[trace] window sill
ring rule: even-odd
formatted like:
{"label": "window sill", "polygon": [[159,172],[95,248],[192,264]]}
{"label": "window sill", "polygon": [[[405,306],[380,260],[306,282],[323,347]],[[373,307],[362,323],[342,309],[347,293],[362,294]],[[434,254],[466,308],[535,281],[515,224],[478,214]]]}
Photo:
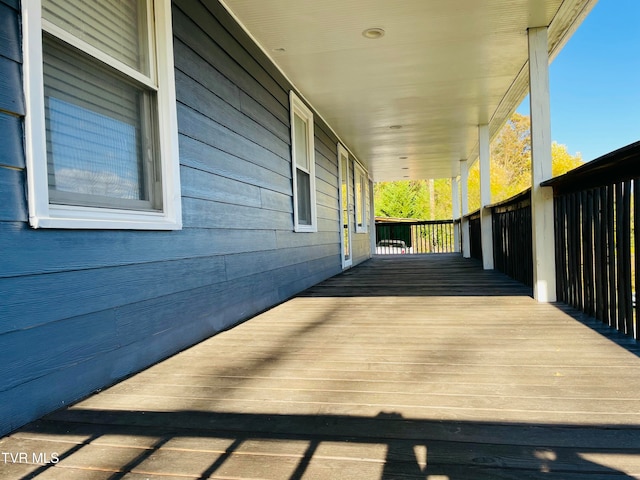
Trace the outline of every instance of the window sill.
{"label": "window sill", "polygon": [[98,208],[66,207],[62,206],[56,207],[50,206],[48,215],[35,215],[30,217],[30,225],[34,228],[84,229],[139,230],[182,230],[182,223],[179,217],[160,212],[127,211]]}
{"label": "window sill", "polygon": [[294,232],[301,233],[316,233],[317,231],[317,226],[313,225],[299,225],[294,228]]}

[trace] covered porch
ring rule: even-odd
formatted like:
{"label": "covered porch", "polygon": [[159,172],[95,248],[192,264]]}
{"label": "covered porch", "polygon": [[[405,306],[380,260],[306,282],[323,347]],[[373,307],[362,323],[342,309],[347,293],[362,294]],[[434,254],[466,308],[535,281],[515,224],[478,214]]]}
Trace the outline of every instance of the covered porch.
{"label": "covered porch", "polygon": [[[636,398],[640,383],[640,350],[634,339],[618,334],[565,305],[534,301],[530,288],[459,254],[376,257],[320,284],[233,329],[209,339],[91,397],[29,425],[0,440],[1,452],[30,452],[28,461],[4,462],[0,468],[3,478],[92,479],[166,479],[203,478],[234,479],[426,479],[430,480],[491,479],[607,479],[640,478],[640,406]],[[35,452],[41,456],[39,462],[30,457]]]}

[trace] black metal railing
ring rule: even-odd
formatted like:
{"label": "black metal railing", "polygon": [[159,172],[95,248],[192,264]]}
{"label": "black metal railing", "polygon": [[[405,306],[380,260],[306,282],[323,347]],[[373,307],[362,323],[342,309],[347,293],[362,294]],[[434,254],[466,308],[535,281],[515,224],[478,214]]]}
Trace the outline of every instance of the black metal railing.
{"label": "black metal railing", "polygon": [[433,221],[376,221],[376,254],[414,254],[437,253],[448,253],[457,251],[455,243],[456,236],[454,231],[459,225],[452,220],[437,220]]}
{"label": "black metal railing", "polygon": [[575,307],[628,335],[640,340],[638,306],[636,302],[636,290],[640,284],[640,252],[636,253],[635,248],[640,242],[640,230],[635,228],[640,220],[640,197],[634,193],[640,189],[640,141],[599,158],[564,175],[557,177],[542,184],[554,188],[556,262],[558,299]]}
{"label": "black metal railing", "polygon": [[483,257],[482,252],[482,243],[481,226],[480,211],[476,210],[466,216],[469,226],[469,233],[470,255],[471,257],[482,261]]}
{"label": "black metal railing", "polygon": [[532,231],[531,206],[531,191],[529,189],[511,198],[491,206],[493,233],[493,245],[494,267],[500,271],[528,286],[533,287]]}

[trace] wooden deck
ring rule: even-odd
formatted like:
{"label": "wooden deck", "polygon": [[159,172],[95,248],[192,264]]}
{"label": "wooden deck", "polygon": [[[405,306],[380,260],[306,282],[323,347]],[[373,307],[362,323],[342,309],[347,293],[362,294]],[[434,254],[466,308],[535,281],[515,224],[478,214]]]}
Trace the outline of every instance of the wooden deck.
{"label": "wooden deck", "polygon": [[[300,479],[407,479],[442,480],[551,479],[555,480],[640,478],[640,362],[638,344],[592,324],[567,307],[538,304],[528,296],[529,290],[497,273],[482,271],[478,263],[451,255],[409,257],[379,257],[331,279],[229,331],[208,340],[67,409],[55,413],[0,440],[0,478],[171,480],[190,478],[295,480]],[[12,463],[12,456],[24,451],[30,463]],[[41,465],[33,465],[33,454],[43,455]],[[59,463],[45,463],[56,452]]]}

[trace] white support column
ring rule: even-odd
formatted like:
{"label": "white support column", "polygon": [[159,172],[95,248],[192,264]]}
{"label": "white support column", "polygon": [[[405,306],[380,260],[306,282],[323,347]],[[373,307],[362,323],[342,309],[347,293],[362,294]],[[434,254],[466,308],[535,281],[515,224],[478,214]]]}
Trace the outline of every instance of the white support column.
{"label": "white support column", "polygon": [[470,246],[469,223],[465,216],[469,214],[468,199],[468,181],[469,167],[467,159],[460,161],[461,179],[461,213],[462,215],[461,226],[462,248],[463,258],[470,258]]}
{"label": "white support column", "polygon": [[479,158],[480,180],[480,189],[481,203],[480,207],[481,227],[481,238],[483,262],[483,269],[490,270],[494,268],[493,249],[493,236],[491,210],[487,206],[491,204],[490,178],[490,154],[489,131],[489,125],[479,125]]}
{"label": "white support column", "polygon": [[[451,177],[452,201],[452,218],[454,221],[460,218],[460,212],[459,177]],[[459,253],[460,249],[460,231],[454,222],[453,232],[454,230],[454,251]]]}
{"label": "white support column", "polygon": [[554,231],[553,193],[551,187],[541,187],[539,183],[552,177],[549,79],[548,74],[549,57],[548,52],[547,27],[530,28],[528,32],[529,48],[529,75],[532,155],[532,189],[531,194],[534,298],[541,302],[556,302],[555,250]]}

